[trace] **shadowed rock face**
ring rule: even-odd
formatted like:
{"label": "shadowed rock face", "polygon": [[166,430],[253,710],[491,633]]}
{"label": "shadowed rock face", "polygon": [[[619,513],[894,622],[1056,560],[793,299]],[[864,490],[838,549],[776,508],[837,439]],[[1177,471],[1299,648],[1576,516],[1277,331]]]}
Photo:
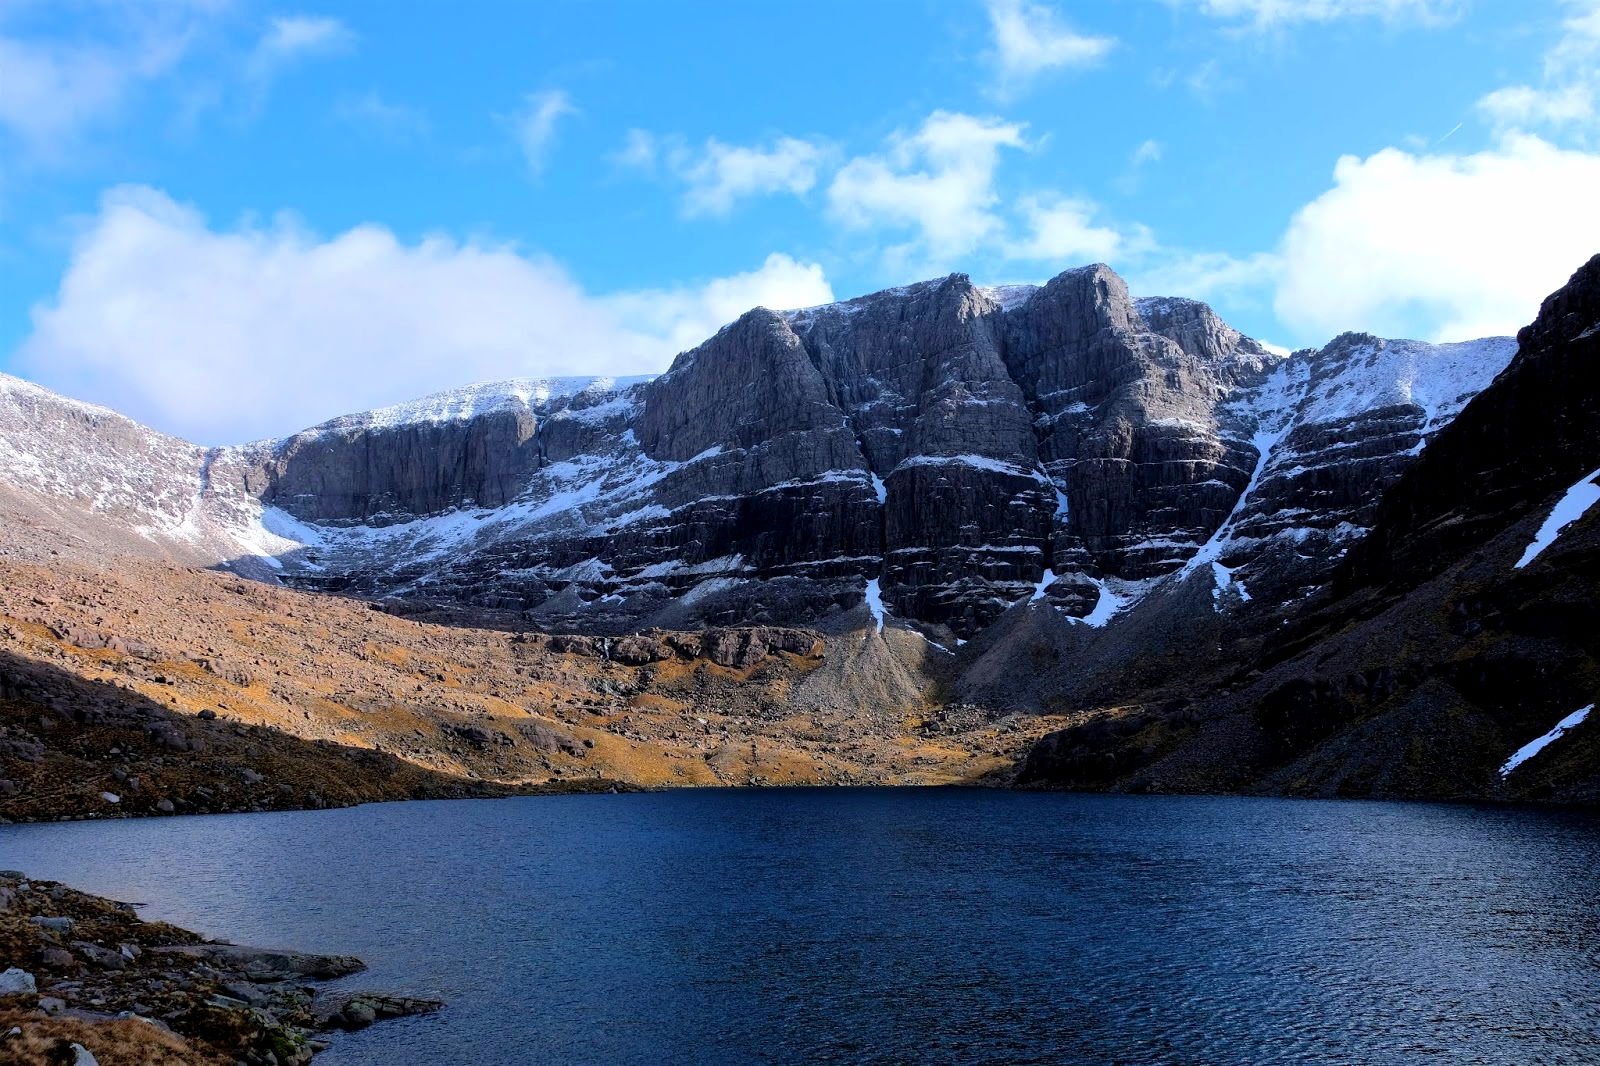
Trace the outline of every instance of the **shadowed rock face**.
{"label": "shadowed rock face", "polygon": [[[1100,265],[1065,272],[1043,286],[978,287],[959,274],[800,312],[749,311],[650,382],[586,379],[482,385],[327,423],[281,441],[206,451],[164,438],[159,452],[184,470],[160,480],[158,546],[200,526],[240,570],[311,588],[444,602],[515,614],[545,628],[600,633],[755,622],[806,623],[859,606],[872,580],[889,614],[972,635],[1018,604],[1041,601],[1074,619],[1090,615],[1116,587],[1129,604],[1160,577],[1212,560],[1262,592],[1285,596],[1321,582],[1341,551],[1363,532],[1379,494],[1511,353],[1508,342],[1463,352],[1348,334],[1322,350],[1279,356],[1227,326],[1206,305],[1183,299],[1132,299],[1119,276]],[[117,449],[108,445],[94,462],[114,465]]]}
{"label": "shadowed rock face", "polygon": [[[1587,723],[1528,756],[1528,745],[1594,702],[1600,678],[1600,506],[1589,506],[1600,458],[1600,256],[1545,302],[1537,320],[1519,333],[1514,359],[1499,360],[1507,341],[1427,349],[1356,334],[1340,337],[1308,364],[1301,424],[1280,438],[1237,523],[1241,536],[1266,537],[1299,506],[1308,506],[1302,551],[1349,545],[1322,567],[1325,590],[1297,611],[1287,609],[1270,635],[1237,640],[1212,661],[1121,686],[1115,709],[1043,738],[1023,763],[1022,782],[1123,790],[1268,791],[1308,795],[1600,802],[1600,730]],[[1415,375],[1420,359],[1504,364],[1504,370],[1461,407],[1478,375]],[[1267,548],[1248,563],[1252,588],[1263,594],[1290,571]],[[1153,618],[1148,614],[1115,635],[1125,662]],[[1397,376],[1410,381],[1410,403],[1395,403],[1378,384]],[[1339,515],[1371,531],[1341,538],[1327,524]],[[1071,664],[1081,674],[1086,653]]]}
{"label": "shadowed rock face", "polygon": [[1533,504],[1571,485],[1600,464],[1600,258],[1595,256],[1543,304],[1538,318],[1518,334],[1519,351],[1504,371],[1461,415],[1376,509],[1375,536],[1356,551],[1340,582],[1342,588],[1371,584],[1405,588],[1438,571],[1464,549],[1505,528]]}

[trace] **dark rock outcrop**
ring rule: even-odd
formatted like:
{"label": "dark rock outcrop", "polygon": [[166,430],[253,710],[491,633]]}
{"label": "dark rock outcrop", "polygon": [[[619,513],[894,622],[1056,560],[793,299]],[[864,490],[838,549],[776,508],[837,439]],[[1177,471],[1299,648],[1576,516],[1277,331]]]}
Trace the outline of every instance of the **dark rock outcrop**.
{"label": "dark rock outcrop", "polygon": [[[1197,658],[1194,672],[1123,689],[1120,707],[1043,738],[1024,761],[1019,779],[1026,784],[1135,791],[1264,791],[1307,795],[1600,802],[1600,730],[1585,721],[1523,762],[1512,756],[1596,702],[1600,676],[1600,508],[1571,508],[1567,526],[1535,539],[1568,492],[1600,470],[1600,260],[1597,256],[1546,302],[1504,370],[1451,420],[1447,394],[1421,395],[1419,404],[1368,405],[1344,426],[1358,438],[1342,441],[1332,420],[1314,422],[1296,444],[1329,512],[1345,511],[1372,529],[1326,566],[1327,588],[1281,618],[1275,632],[1236,641],[1213,662]],[[1346,336],[1329,347],[1345,362],[1383,358],[1388,347],[1370,337]],[[1363,483],[1383,487],[1375,501],[1353,489]],[[1411,452],[1421,457],[1397,466],[1392,456]],[[1240,523],[1262,529],[1266,512]]]}
{"label": "dark rock outcrop", "polygon": [[1463,552],[1509,526],[1536,504],[1600,467],[1600,256],[1594,257],[1543,304],[1537,320],[1519,332],[1517,355],[1493,383],[1455,420],[1377,507],[1373,534],[1355,550],[1339,584],[1346,589],[1366,584],[1390,585],[1399,591],[1434,573]]}

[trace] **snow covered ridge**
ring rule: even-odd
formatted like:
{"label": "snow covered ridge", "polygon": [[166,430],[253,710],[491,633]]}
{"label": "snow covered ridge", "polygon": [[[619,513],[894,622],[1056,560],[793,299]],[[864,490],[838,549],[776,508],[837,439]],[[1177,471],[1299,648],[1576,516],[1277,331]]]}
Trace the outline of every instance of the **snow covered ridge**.
{"label": "snow covered ridge", "polygon": [[[904,298],[934,288],[962,275],[952,274],[946,276],[891,288],[831,303],[778,312],[793,328],[804,328],[818,318],[828,315],[849,316],[858,313],[874,303],[889,299]],[[975,290],[998,305],[1002,312],[1009,312],[1023,305],[1044,286],[1033,283],[1007,283],[991,285],[974,285]]]}
{"label": "snow covered ridge", "polygon": [[132,420],[109,408],[73,399],[44,388],[24,379],[0,372],[0,399],[7,401],[8,406],[16,406],[22,401],[34,406],[44,403],[59,407],[75,409],[94,419],[112,419],[136,425]]}
{"label": "snow covered ridge", "polygon": [[586,394],[595,397],[620,392],[654,379],[652,375],[621,377],[598,376],[586,377],[520,378],[466,385],[395,405],[338,417],[313,427],[305,432],[395,428],[406,425],[463,422],[502,410],[539,410],[547,407],[552,400],[577,398]]}
{"label": "snow covered ridge", "polygon": [[[1348,541],[1364,536],[1367,530],[1348,521],[1358,513],[1333,507],[1311,511],[1281,507],[1281,503],[1328,474],[1328,469],[1356,461],[1388,461],[1384,452],[1363,450],[1386,439],[1399,439],[1404,450],[1386,453],[1401,462],[1419,455],[1434,436],[1509,363],[1518,348],[1514,338],[1503,337],[1440,345],[1408,340],[1387,340],[1364,334],[1344,334],[1319,350],[1301,350],[1282,362],[1258,385],[1239,390],[1218,408],[1223,425],[1257,454],[1245,487],[1221,525],[1194,550],[1174,576],[1180,582],[1196,572],[1210,571],[1215,610],[1253,599],[1243,578],[1264,562],[1262,553],[1343,552]],[[1376,416],[1388,423],[1368,432],[1361,423]],[[1404,434],[1415,438],[1407,447]],[[1139,301],[1142,310],[1153,301]]]}
{"label": "snow covered ridge", "polygon": [[[1456,343],[1434,344],[1410,340],[1387,340],[1363,334],[1344,334],[1314,356],[1315,369],[1300,420],[1312,423],[1351,419],[1365,413],[1403,404],[1414,404],[1424,411],[1423,433],[1427,436],[1455,417],[1470,399],[1483,390],[1516,354],[1517,343],[1514,337],[1493,337]],[[1312,353],[1296,353],[1297,360]]]}
{"label": "snow covered ridge", "polygon": [[26,512],[31,503],[46,513],[74,513],[82,535],[111,539],[113,550],[152,551],[191,565],[211,565],[220,559],[265,558],[299,548],[299,544],[273,536],[260,526],[261,503],[245,490],[234,465],[241,453],[236,449],[207,449],[158,432],[106,408],[73,400],[13,377],[0,374],[0,484],[18,494]]}

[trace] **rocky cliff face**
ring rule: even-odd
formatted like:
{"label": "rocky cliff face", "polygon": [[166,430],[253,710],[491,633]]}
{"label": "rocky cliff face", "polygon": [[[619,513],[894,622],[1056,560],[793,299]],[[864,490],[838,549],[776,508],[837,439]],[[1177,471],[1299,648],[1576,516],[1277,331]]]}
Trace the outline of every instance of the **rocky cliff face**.
{"label": "rocky cliff face", "polygon": [[861,607],[871,587],[888,616],[923,625],[934,639],[969,638],[1009,611],[1032,604],[1097,624],[1162,583],[1208,568],[1234,608],[1256,596],[1303,594],[1365,529],[1381,491],[1511,355],[1510,341],[1439,347],[1348,334],[1322,350],[1279,356],[1227,326],[1206,305],[1183,299],[1133,299],[1115,272],[1095,266],[1065,272],[1043,286],[980,287],[958,274],[801,312],[750,311],[652,380],[577,379],[478,386],[327,423],[280,441],[205,451],[162,438],[156,463],[124,439],[138,427],[94,436],[106,467],[153,468],[145,509],[226,532],[207,545],[232,566],[308,588],[427,599],[511,614],[545,628],[595,632],[747,622],[809,623]]}
{"label": "rocky cliff face", "polygon": [[[1284,359],[1231,329],[1203,304],[1178,299],[1134,300],[1114,272],[1100,266],[1066,272],[1045,286],[984,289],[957,275],[802,312],[751,311],[646,385],[588,390],[542,413],[488,412],[450,425],[446,445],[426,446],[442,430],[383,418],[407,492],[373,490],[373,430],[332,425],[274,447],[301,467],[300,483],[339,486],[305,495],[279,477],[265,497],[308,525],[279,531],[307,545],[283,558],[285,579],[305,586],[450,599],[521,613],[548,627],[598,631],[743,621],[810,622],[860,604],[874,580],[887,613],[968,638],[1020,603],[1043,603],[1077,619],[1137,598],[1155,581],[1207,561],[1280,594],[1316,585],[1343,547],[1362,533],[1381,490],[1511,354],[1509,341],[1440,347],[1354,336]],[[468,460],[474,441],[503,433],[496,466]],[[436,458],[428,476],[414,472],[423,456]]]}
{"label": "rocky cliff face", "polygon": [[254,496],[300,520],[331,525],[386,525],[450,511],[499,508],[513,502],[548,459],[540,432],[547,420],[564,412],[581,412],[603,403],[615,391],[648,379],[571,378],[550,380],[522,380],[474,385],[392,408],[342,417],[284,439],[232,450],[244,464],[243,485]]}
{"label": "rocky cliff face", "polygon": [[[1287,509],[1273,483],[1284,482],[1353,526],[1370,526],[1324,574],[1324,588],[1281,617],[1272,636],[1214,636],[1217,658],[1122,688],[1119,708],[1042,740],[1024,765],[1023,780],[1059,786],[1147,790],[1261,790],[1299,794],[1600,801],[1600,731],[1583,719],[1600,691],[1600,476],[1600,263],[1597,256],[1545,303],[1537,321],[1520,332],[1515,358],[1456,415],[1464,397],[1409,373],[1411,405],[1363,397],[1354,418],[1313,419],[1278,442],[1295,453],[1269,462],[1257,504],[1245,501],[1240,530],[1268,530]],[[1337,365],[1375,367],[1416,356],[1410,347],[1346,335],[1325,350]],[[1125,644],[1150,636],[1131,627],[1118,635]],[[1376,500],[1353,488],[1360,483],[1384,488]],[[1330,544],[1324,516],[1315,535]],[[1445,350],[1449,358],[1466,358],[1470,349]],[[1338,425],[1355,440],[1336,440]]]}
{"label": "rocky cliff face", "polygon": [[1373,539],[1355,552],[1340,584],[1347,589],[1376,583],[1401,590],[1436,572],[1464,550],[1493,536],[1537,503],[1585,478],[1600,466],[1600,259],[1599,255],[1578,271],[1567,285],[1546,300],[1536,321],[1519,332],[1517,354],[1482,399],[1464,410],[1439,443],[1379,505]]}

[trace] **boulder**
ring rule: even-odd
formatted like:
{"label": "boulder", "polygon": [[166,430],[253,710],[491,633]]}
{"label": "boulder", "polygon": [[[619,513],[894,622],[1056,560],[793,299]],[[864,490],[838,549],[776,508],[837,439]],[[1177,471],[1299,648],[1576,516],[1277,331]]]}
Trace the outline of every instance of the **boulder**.
{"label": "boulder", "polygon": [[37,993],[35,978],[32,974],[15,967],[11,967],[0,973],[0,996],[25,995],[32,995]]}

